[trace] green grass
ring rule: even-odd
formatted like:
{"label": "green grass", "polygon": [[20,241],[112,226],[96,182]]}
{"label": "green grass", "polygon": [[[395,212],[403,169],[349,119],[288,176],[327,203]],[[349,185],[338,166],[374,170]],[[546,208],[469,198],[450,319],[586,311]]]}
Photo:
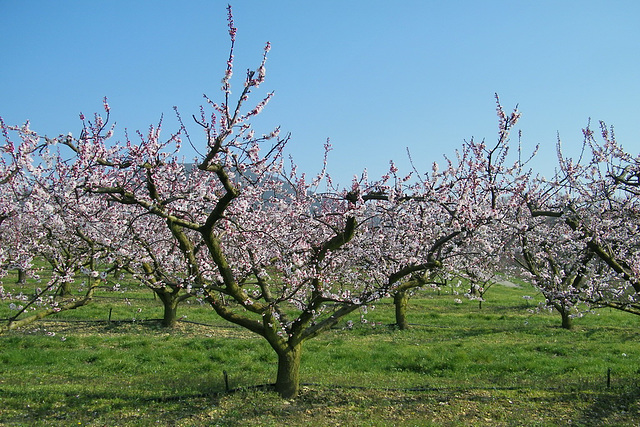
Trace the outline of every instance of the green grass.
{"label": "green grass", "polygon": [[[538,302],[524,299],[524,295],[536,296],[532,289],[495,286],[488,291],[482,310],[472,301],[455,304],[451,289],[419,291],[409,303],[410,331],[393,330],[393,306],[389,300],[382,301],[366,315],[367,323],[361,323],[358,312],[327,333],[305,344],[301,372],[303,387],[299,397],[286,402],[267,389],[256,388],[275,381],[276,357],[264,340],[219,319],[211,309],[193,300],[178,309],[192,323],[182,322],[171,332],[161,328],[152,319],[161,318],[161,306],[150,291],[131,286],[123,293],[101,291],[92,305],[60,314],[0,337],[0,425],[380,425],[636,425],[640,417],[640,335],[638,317],[608,309],[574,320],[574,331],[562,330],[558,314],[529,312]],[[235,392],[225,392],[224,371]],[[611,371],[611,385],[607,387],[607,371]],[[354,321],[354,328],[347,328],[347,320]],[[111,311],[112,322],[106,322]]]}

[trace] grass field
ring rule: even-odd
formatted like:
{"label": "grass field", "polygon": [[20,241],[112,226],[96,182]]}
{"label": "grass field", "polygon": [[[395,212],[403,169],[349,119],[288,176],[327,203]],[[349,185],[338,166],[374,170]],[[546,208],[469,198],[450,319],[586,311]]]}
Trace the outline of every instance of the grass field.
{"label": "grass field", "polygon": [[[210,308],[194,300],[180,306],[178,315],[187,317],[170,332],[157,326],[162,307],[150,291],[133,287],[117,292],[102,291],[91,305],[63,313],[0,337],[0,425],[233,425],[278,426],[375,425],[640,425],[640,339],[639,317],[606,309],[576,320],[574,330],[561,330],[559,314],[529,312],[537,303],[535,291],[526,287],[516,288],[494,285],[487,293],[482,309],[473,301],[455,302],[450,289],[420,291],[410,302],[411,330],[399,331],[388,326],[394,322],[391,300],[382,301],[366,315],[367,323],[361,323],[359,313],[353,316],[354,327],[349,329],[344,321],[339,327],[305,344],[301,370],[302,392],[298,398],[286,401],[264,386],[276,380],[276,356],[263,339],[220,320]],[[0,318],[9,315],[3,303]]]}

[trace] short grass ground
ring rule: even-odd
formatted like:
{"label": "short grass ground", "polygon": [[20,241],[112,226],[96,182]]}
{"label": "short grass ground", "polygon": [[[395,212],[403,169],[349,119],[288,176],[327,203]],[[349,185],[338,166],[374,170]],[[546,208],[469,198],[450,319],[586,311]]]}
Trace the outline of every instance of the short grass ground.
{"label": "short grass ground", "polygon": [[[481,309],[472,301],[455,302],[454,289],[420,291],[409,303],[410,331],[394,330],[392,301],[382,301],[366,315],[367,323],[361,323],[359,314],[342,322],[339,327],[305,344],[301,373],[303,386],[299,398],[285,401],[264,386],[275,381],[276,357],[264,340],[219,319],[210,308],[193,300],[180,306],[179,316],[187,316],[170,332],[158,326],[162,308],[151,292],[134,286],[120,291],[101,291],[92,305],[61,314],[0,337],[0,425],[253,425],[257,426],[396,425],[638,425],[640,421],[640,334],[639,317],[606,309],[576,320],[572,332],[561,329],[557,313],[531,313],[538,300],[533,289],[492,286]],[[0,318],[8,315],[3,303]],[[347,320],[355,322],[349,329]]]}

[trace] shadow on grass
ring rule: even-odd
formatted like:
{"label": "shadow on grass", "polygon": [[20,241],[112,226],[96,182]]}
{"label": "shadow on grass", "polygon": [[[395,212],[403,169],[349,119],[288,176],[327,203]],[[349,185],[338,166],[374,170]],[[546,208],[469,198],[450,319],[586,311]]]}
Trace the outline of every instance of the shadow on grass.
{"label": "shadow on grass", "polygon": [[[70,391],[57,395],[49,394],[37,408],[20,411],[16,408],[0,417],[0,422],[25,425],[50,425],[55,422],[101,425],[214,425],[255,425],[291,422],[290,425],[320,425],[324,422],[343,422],[349,425],[356,425],[361,416],[379,422],[417,422],[426,417],[434,417],[434,423],[452,424],[475,423],[479,425],[513,425],[513,416],[524,421],[561,424],[568,419],[579,425],[633,425],[639,414],[640,388],[634,385],[598,390],[578,387],[540,390],[516,387],[492,388],[473,387],[388,389],[330,386],[315,384],[303,384],[300,397],[287,401],[280,399],[269,384],[225,390],[223,384],[209,385],[182,392],[178,389],[142,396],[133,391],[120,390],[96,392],[79,391],[77,395]],[[23,396],[15,392],[4,396],[16,402]],[[563,413],[568,408],[574,408],[573,416]]]}
{"label": "shadow on grass", "polygon": [[620,423],[620,415],[634,416],[636,420],[640,420],[640,387],[633,385],[627,385],[605,389],[595,394],[593,402],[587,409],[583,411],[582,415],[578,422],[587,425],[608,425]]}
{"label": "shadow on grass", "polygon": [[22,403],[33,401],[33,394],[20,391],[0,389],[4,401],[3,408],[0,412],[0,425],[52,425],[60,422],[64,425],[80,424],[97,425],[122,425],[157,423],[161,425],[177,425],[183,420],[190,424],[189,420],[196,419],[207,409],[218,405],[219,401],[231,393],[224,390],[224,385],[212,384],[208,387],[192,387],[188,392],[172,389],[145,395],[138,390],[127,391],[123,389],[87,391],[80,388],[57,393],[53,390],[39,390],[36,406]]}

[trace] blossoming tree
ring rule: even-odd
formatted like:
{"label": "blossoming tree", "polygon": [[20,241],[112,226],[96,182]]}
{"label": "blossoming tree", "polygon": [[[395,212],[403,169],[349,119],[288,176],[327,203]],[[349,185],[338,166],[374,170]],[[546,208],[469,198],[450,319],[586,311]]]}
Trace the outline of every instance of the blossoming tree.
{"label": "blossoming tree", "polygon": [[561,314],[563,327],[571,328],[570,318],[580,314],[575,307],[581,304],[591,307],[605,305],[633,311],[640,285],[638,281],[638,249],[637,230],[640,225],[638,197],[634,183],[634,158],[622,150],[613,137],[613,131],[601,123],[602,142],[597,141],[589,126],[583,132],[585,137],[581,157],[576,161],[564,156],[558,142],[559,172],[551,179],[537,178],[531,181],[529,187],[520,194],[528,208],[518,212],[515,226],[520,255],[517,259],[534,285],[540,289],[548,304]]}
{"label": "blossoming tree", "polygon": [[[81,136],[65,135],[46,141],[61,147],[60,161],[55,167],[64,167],[65,188],[70,186],[74,196],[116,212],[108,224],[115,229],[124,225],[123,217],[133,218],[125,227],[114,232],[123,239],[109,242],[96,234],[94,239],[117,255],[128,257],[130,269],[158,287],[175,286],[208,302],[222,318],[251,330],[267,340],[278,356],[278,370],[275,388],[282,396],[289,397],[298,393],[300,359],[303,342],[330,328],[349,313],[387,294],[391,285],[366,263],[368,245],[378,224],[374,219],[376,212],[391,201],[368,196],[368,192],[379,185],[356,181],[347,189],[335,189],[324,172],[309,180],[293,166],[286,168],[282,151],[289,138],[280,136],[279,129],[257,136],[249,121],[262,110],[272,96],[268,94],[252,108],[244,109],[250,94],[264,82],[267,45],[258,69],[246,73],[243,87],[235,102],[230,98],[236,28],[229,9],[230,54],[222,84],[222,103],[206,99],[211,112],[202,111],[196,119],[204,134],[204,144],[195,146],[201,152],[192,171],[177,157],[184,138],[192,142],[184,124],[175,134],[162,141],[159,126],[138,134],[139,141],[112,142],[112,130],[106,128],[107,120],[98,114],[91,120],[81,116],[85,125]],[[105,111],[107,118],[111,109],[105,99]]]}
{"label": "blossoming tree", "polygon": [[[389,224],[385,229],[386,240],[379,245],[387,251],[378,263],[386,265],[389,276],[400,281],[393,292],[396,309],[396,324],[401,329],[407,329],[406,309],[409,293],[417,287],[462,277],[470,283],[469,298],[481,299],[484,288],[498,268],[505,242],[502,221],[518,201],[506,196],[526,180],[525,162],[518,158],[508,165],[511,132],[521,115],[516,108],[510,115],[505,112],[496,94],[499,135],[495,144],[489,145],[484,141],[470,141],[465,143],[453,159],[445,158],[445,166],[441,171],[439,165],[434,163],[432,172],[419,175],[416,181],[393,196],[396,201],[393,209],[384,212],[383,218]],[[405,179],[395,181],[402,183],[410,181]],[[393,195],[393,188],[385,191]]]}
{"label": "blossoming tree", "polygon": [[[15,310],[0,332],[13,329],[58,312],[77,308],[86,304],[91,300],[93,292],[101,280],[95,268],[90,268],[95,275],[87,286],[84,298],[71,297],[71,283],[76,282],[75,274],[82,268],[93,267],[99,258],[99,254],[87,233],[95,224],[106,224],[104,217],[109,211],[93,204],[84,204],[85,199],[73,197],[73,193],[65,193],[70,187],[64,184],[65,178],[61,174],[64,163],[55,161],[42,138],[30,129],[28,125],[10,128],[1,122],[5,139],[3,165],[5,171],[1,189],[2,193],[3,219],[0,223],[3,255],[8,259],[3,262],[3,267],[8,262],[31,275],[34,281],[42,282],[37,270],[32,263],[33,257],[42,257],[50,263],[52,270],[51,278],[36,288],[34,292],[21,289],[24,283],[19,283],[15,292],[1,287],[0,296]],[[20,142],[16,144],[10,137],[11,131],[18,135]],[[35,151],[40,153],[39,162],[33,160]]]}

